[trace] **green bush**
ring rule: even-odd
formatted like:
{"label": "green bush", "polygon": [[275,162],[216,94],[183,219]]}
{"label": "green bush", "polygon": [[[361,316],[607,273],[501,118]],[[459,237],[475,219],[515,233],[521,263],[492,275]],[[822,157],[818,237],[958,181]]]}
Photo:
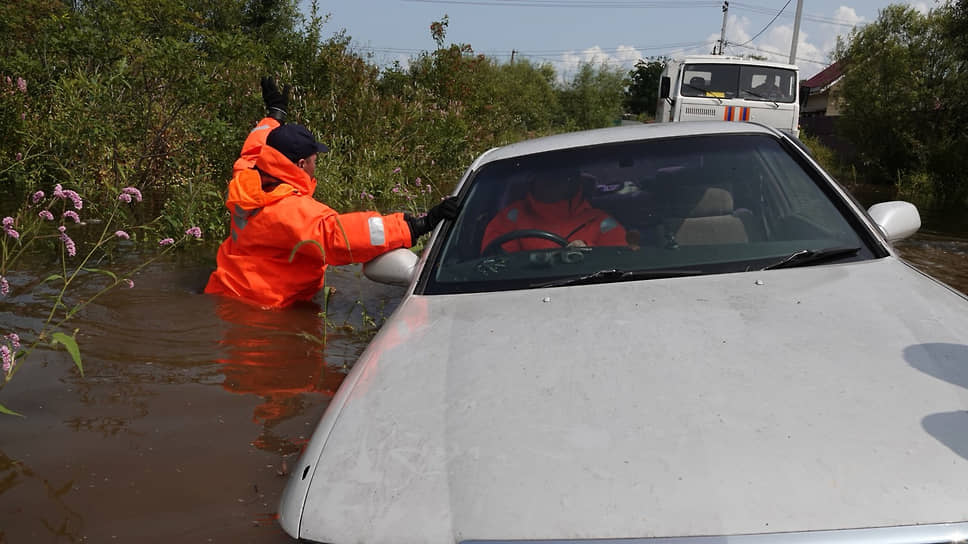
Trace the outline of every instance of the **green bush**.
{"label": "green bush", "polygon": [[317,197],[340,211],[367,208],[420,211],[451,190],[473,158],[486,149],[526,138],[572,129],[607,126],[620,117],[627,78],[618,68],[583,65],[572,80],[562,83],[552,67],[526,62],[500,63],[475,53],[469,44],[446,44],[447,17],[430,25],[437,49],[416,55],[405,69],[399,65],[380,69],[354,50],[351,39],[342,32],[321,39],[328,21],[314,10],[307,16],[299,14],[297,0],[85,0],[24,0],[0,5],[0,113],[6,121],[0,129],[0,191],[11,196],[58,183],[74,188],[94,207],[109,207],[118,188],[131,185],[143,191],[149,204],[133,212],[140,222],[165,212],[159,227],[174,235],[182,223],[201,225],[215,238],[226,230],[222,197],[242,140],[263,112],[258,79],[268,74],[291,86],[290,121],[306,124],[332,151],[319,161]]}

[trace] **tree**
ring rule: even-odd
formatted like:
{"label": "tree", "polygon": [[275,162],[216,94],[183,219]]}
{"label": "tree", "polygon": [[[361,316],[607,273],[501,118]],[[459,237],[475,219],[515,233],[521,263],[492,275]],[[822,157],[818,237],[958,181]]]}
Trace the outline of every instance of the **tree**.
{"label": "tree", "polygon": [[573,79],[564,86],[559,95],[565,121],[571,128],[582,129],[599,128],[611,125],[617,120],[621,118],[624,90],[627,86],[626,73],[619,67],[611,67],[604,63],[597,67],[589,63],[582,63]]}
{"label": "tree", "polygon": [[630,82],[625,94],[624,107],[626,112],[637,115],[646,114],[654,118],[657,109],[658,89],[661,75],[666,66],[668,58],[663,57],[653,57],[648,60],[640,59],[628,75]]}
{"label": "tree", "polygon": [[853,33],[848,43],[838,48],[835,57],[846,62],[843,92],[845,107],[841,129],[854,145],[874,176],[882,182],[896,182],[914,178],[931,180],[928,189],[939,202],[955,201],[966,193],[968,177],[961,163],[962,150],[968,148],[968,135],[965,128],[966,110],[963,87],[964,62],[958,58],[959,43],[948,33],[952,20],[952,10],[941,7],[924,16],[910,6],[892,5],[882,11],[875,22]]}

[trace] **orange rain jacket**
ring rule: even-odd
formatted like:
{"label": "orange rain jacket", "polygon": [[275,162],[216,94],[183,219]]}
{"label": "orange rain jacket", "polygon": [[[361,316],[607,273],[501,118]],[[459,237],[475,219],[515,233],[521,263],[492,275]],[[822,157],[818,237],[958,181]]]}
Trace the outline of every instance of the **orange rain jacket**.
{"label": "orange rain jacket", "polygon": [[[496,215],[486,227],[481,246],[482,250],[493,240],[499,236],[515,230],[533,229],[544,230],[557,234],[570,241],[582,240],[589,246],[613,246],[626,245],[626,230],[604,211],[595,208],[578,193],[572,199],[549,203],[538,201],[529,194],[522,200],[512,203]],[[520,238],[501,244],[504,251],[515,251],[557,248],[559,244],[539,238]]]}
{"label": "orange rain jacket", "polygon": [[265,144],[269,132],[280,125],[274,119],[266,118],[247,136],[240,158],[236,161],[226,204],[231,214],[230,236],[220,245],[217,256],[217,269],[213,272],[205,289],[206,293],[236,296],[265,307],[285,307],[298,300],[310,300],[323,286],[326,266],[365,262],[390,250],[412,245],[410,231],[402,213],[383,216],[376,212],[359,212],[340,214],[313,198],[317,182],[280,152]]}

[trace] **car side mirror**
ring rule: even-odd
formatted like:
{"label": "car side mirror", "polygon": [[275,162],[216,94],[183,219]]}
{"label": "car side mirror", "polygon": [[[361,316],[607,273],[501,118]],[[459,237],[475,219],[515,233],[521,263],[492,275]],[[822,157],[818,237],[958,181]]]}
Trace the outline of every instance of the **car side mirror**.
{"label": "car side mirror", "polygon": [[805,108],[808,102],[809,98],[810,91],[810,87],[806,86],[800,86],[799,91],[799,105],[801,109]]}
{"label": "car side mirror", "polygon": [[419,257],[409,249],[399,248],[383,254],[369,261],[363,265],[363,274],[372,281],[393,285],[408,286],[413,278],[414,273]]}
{"label": "car side mirror", "polygon": [[916,207],[912,203],[901,201],[892,201],[875,204],[867,210],[870,216],[880,228],[889,242],[895,242],[906,238],[917,232],[921,225],[920,215]]}
{"label": "car side mirror", "polygon": [[666,99],[670,97],[671,82],[670,77],[666,76],[662,76],[660,82],[660,88],[659,92],[660,96],[660,99]]}

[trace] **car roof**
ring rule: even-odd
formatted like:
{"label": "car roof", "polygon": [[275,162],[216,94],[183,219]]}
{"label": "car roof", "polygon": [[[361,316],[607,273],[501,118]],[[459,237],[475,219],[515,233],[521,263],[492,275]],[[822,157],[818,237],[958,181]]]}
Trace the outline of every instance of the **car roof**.
{"label": "car roof", "polygon": [[471,167],[473,171],[485,164],[499,160],[552,151],[631,141],[676,137],[703,135],[732,134],[763,134],[779,136],[779,132],[769,127],[757,123],[716,121],[693,121],[673,123],[653,123],[621,126],[572,132],[526,140],[490,150],[478,157]]}

